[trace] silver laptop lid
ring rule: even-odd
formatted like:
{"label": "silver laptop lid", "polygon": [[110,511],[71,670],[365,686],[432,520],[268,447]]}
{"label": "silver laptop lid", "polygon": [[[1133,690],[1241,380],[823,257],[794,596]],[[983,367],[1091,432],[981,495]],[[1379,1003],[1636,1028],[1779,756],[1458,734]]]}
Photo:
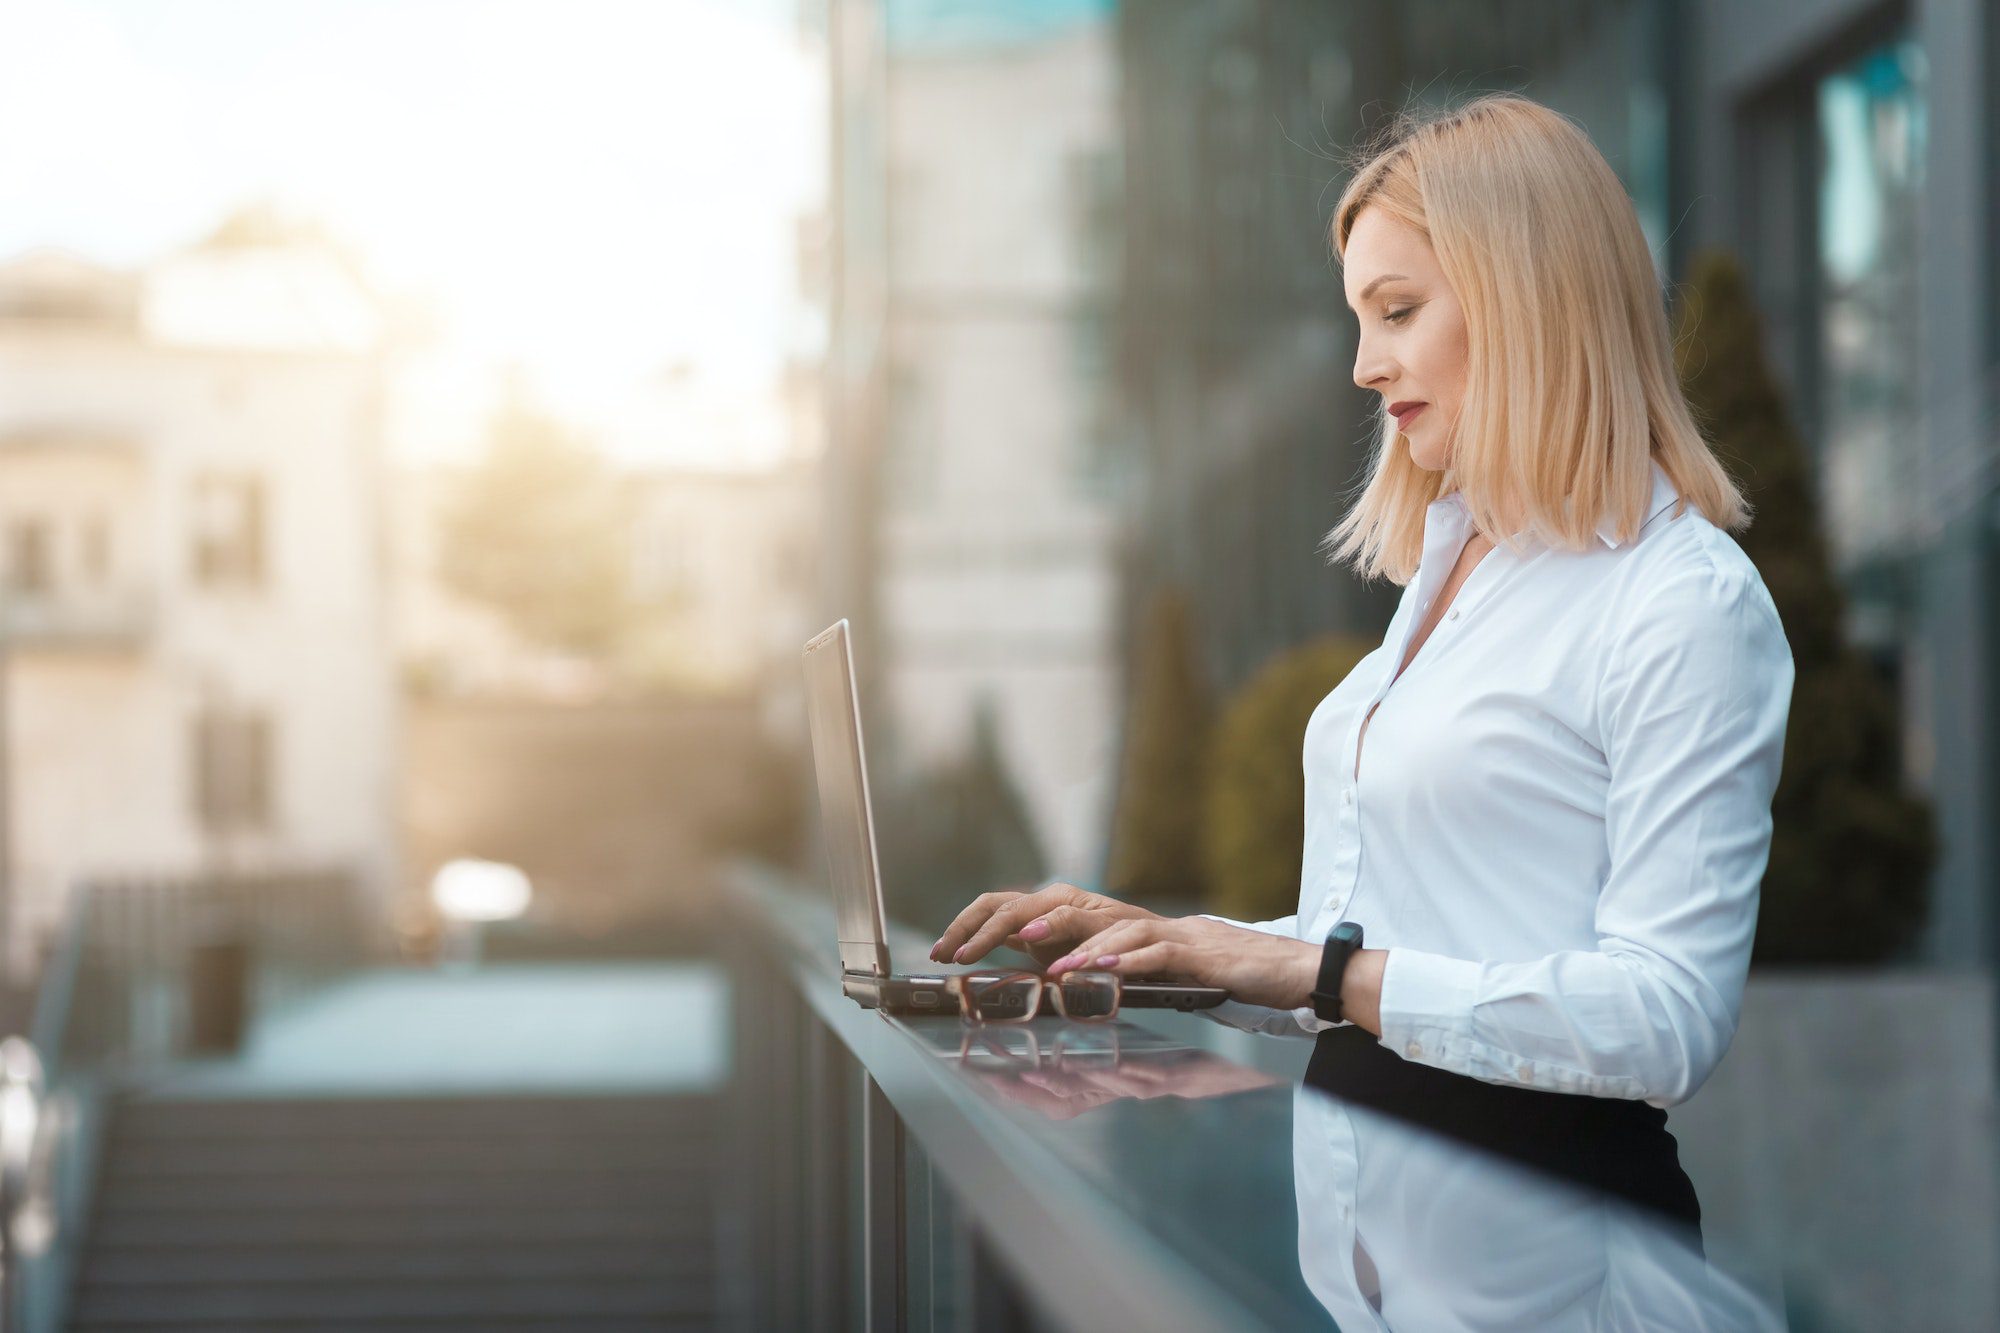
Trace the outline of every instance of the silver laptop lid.
{"label": "silver laptop lid", "polygon": [[840,956],[844,971],[877,976],[889,975],[889,959],[848,622],[843,618],[807,642],[804,651],[806,696],[819,798],[837,919]]}

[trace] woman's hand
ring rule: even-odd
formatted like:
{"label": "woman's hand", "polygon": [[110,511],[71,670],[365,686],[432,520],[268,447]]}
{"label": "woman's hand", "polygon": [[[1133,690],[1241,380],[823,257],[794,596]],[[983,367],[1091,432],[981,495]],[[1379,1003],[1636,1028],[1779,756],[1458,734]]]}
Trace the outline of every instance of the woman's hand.
{"label": "woman's hand", "polygon": [[1160,979],[1220,987],[1243,1003],[1290,1010],[1310,1003],[1322,954],[1321,946],[1289,937],[1250,930],[1199,917],[1155,918],[1117,922],[1090,936],[1068,954],[1049,963],[1049,976],[1076,969],[1110,971],[1126,978]]}
{"label": "woman's hand", "polygon": [[1057,881],[1029,893],[1004,890],[983,894],[966,907],[943,933],[930,952],[931,961],[975,962],[1001,944],[1026,952],[1043,966],[1071,951],[1078,944],[1119,921],[1163,919],[1141,907]]}

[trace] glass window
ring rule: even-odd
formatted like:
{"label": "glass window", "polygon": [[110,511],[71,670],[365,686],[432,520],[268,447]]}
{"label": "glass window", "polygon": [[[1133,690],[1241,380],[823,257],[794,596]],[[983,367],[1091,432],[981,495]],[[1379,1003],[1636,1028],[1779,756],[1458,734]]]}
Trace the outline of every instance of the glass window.
{"label": "glass window", "polygon": [[214,831],[269,828],[272,818],[272,724],[263,713],[206,708],[195,717],[193,727],[194,790],[196,813],[204,828]]}
{"label": "glass window", "polygon": [[43,518],[16,518],[8,528],[7,579],[10,589],[17,594],[28,595],[47,593],[52,589],[54,580],[50,523]]}
{"label": "glass window", "polygon": [[1902,620],[1913,604],[1905,558],[1917,537],[1922,418],[1918,385],[1922,360],[1918,273],[1919,201],[1923,185],[1925,121],[1924,61],[1916,44],[1905,35],[1877,47],[1820,79],[1815,93],[1822,168],[1818,202],[1818,276],[1820,287],[1820,478],[1831,546],[1850,594],[1851,631],[1857,643],[1885,660],[1904,636]]}
{"label": "glass window", "polygon": [[204,586],[254,586],[262,582],[265,570],[265,500],[263,480],[255,476],[212,474],[197,479],[193,507],[193,564],[196,580]]}
{"label": "glass window", "polygon": [[95,586],[100,586],[109,580],[112,562],[111,524],[105,515],[98,513],[87,516],[83,523],[81,536],[82,552],[82,569],[85,580]]}
{"label": "glass window", "polygon": [[940,437],[934,426],[932,400],[924,378],[913,365],[906,363],[895,366],[888,375],[886,483],[888,492],[897,507],[906,510],[923,507],[937,498]]}

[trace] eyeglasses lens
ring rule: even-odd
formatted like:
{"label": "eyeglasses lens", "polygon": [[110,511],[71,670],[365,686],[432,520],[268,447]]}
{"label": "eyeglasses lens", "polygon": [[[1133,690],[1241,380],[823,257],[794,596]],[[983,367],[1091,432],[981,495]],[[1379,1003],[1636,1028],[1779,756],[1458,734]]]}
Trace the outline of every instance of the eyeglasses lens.
{"label": "eyeglasses lens", "polygon": [[1071,1019],[1087,1020],[1108,1018],[1117,1012],[1119,993],[1117,977],[1111,975],[1070,973],[1062,977],[1058,983],[1062,1000],[1063,1012]]}
{"label": "eyeglasses lens", "polygon": [[965,1015],[970,1021],[991,1022],[1019,1021],[1032,1016],[1038,1007],[1043,979],[1033,974],[1020,974],[984,984],[965,988],[970,1005]]}

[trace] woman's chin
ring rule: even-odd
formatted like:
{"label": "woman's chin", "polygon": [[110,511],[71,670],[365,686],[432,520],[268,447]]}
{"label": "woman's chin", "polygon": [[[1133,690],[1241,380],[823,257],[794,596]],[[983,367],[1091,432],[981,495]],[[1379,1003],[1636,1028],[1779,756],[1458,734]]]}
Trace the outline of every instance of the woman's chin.
{"label": "woman's chin", "polygon": [[1447,465],[1447,460],[1441,456],[1442,452],[1434,449],[1426,443],[1410,440],[1408,436],[1404,436],[1409,456],[1412,462],[1421,469],[1434,472],[1443,471]]}

